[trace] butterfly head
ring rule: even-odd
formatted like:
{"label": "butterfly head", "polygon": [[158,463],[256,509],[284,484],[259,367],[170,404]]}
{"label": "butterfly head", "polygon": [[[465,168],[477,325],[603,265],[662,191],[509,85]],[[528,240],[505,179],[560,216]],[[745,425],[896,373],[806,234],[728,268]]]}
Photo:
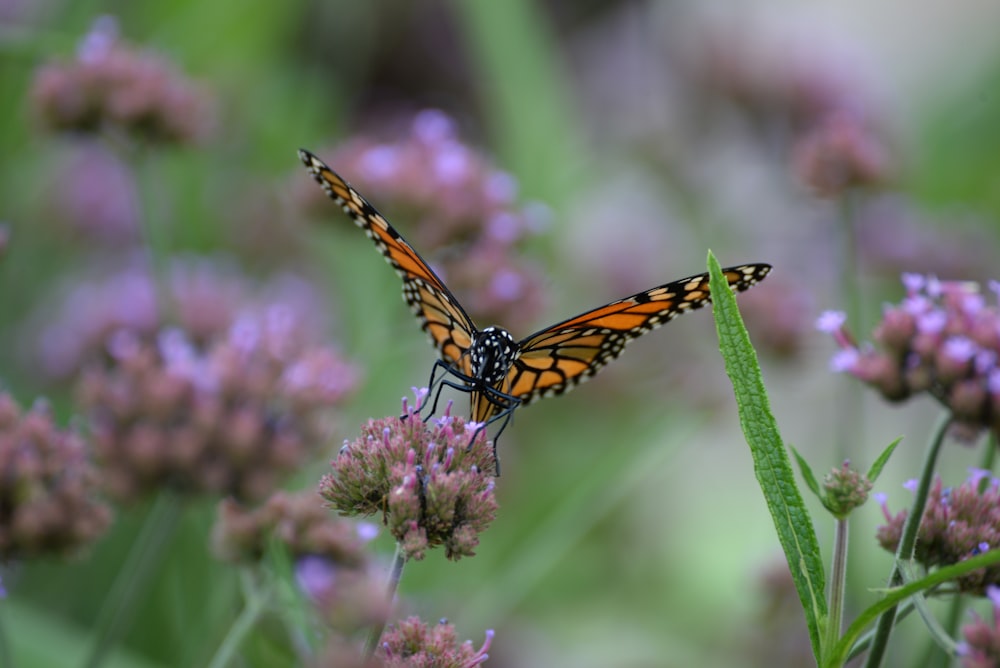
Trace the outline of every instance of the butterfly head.
{"label": "butterfly head", "polygon": [[481,331],[476,337],[469,351],[473,376],[488,386],[496,387],[505,379],[510,368],[517,356],[518,349],[516,341],[508,331],[498,327],[490,326]]}

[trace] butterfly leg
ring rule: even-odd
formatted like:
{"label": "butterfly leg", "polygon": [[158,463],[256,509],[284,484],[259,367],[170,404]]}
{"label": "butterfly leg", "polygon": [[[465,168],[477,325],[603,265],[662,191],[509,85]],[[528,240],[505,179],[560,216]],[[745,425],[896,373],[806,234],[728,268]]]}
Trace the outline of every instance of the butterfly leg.
{"label": "butterfly leg", "polygon": [[[480,430],[483,430],[493,423],[502,420],[500,427],[493,436],[492,441],[492,445],[496,477],[500,477],[500,462],[497,448],[500,436],[513,417],[514,410],[520,403],[517,399],[508,395],[503,395],[512,400],[506,407],[478,428],[473,435],[473,442],[477,436]],[[471,449],[472,440],[469,446]]]}
{"label": "butterfly leg", "polygon": [[[436,414],[442,390],[446,386],[453,388],[466,393],[470,391],[473,379],[467,376],[443,361],[439,359],[433,365],[428,385],[429,391],[434,394],[433,402],[429,402],[430,409],[424,419],[426,421]],[[450,376],[456,376],[464,385],[459,385],[453,382],[446,380]],[[441,376],[437,377],[439,368],[444,370]]]}
{"label": "butterfly leg", "polygon": [[[434,396],[433,400],[430,404],[430,409],[424,420],[427,420],[436,413],[443,385],[442,381],[444,377],[444,374],[440,379],[436,379],[436,377],[439,366],[443,366],[442,360],[436,360],[432,368],[427,387]],[[422,411],[426,405],[421,407]]]}

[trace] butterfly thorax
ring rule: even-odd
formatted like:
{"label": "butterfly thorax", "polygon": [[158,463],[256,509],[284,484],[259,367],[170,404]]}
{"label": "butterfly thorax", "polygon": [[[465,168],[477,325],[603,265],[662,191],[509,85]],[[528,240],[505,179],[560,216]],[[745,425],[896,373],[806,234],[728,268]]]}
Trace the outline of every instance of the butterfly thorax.
{"label": "butterfly thorax", "polygon": [[511,366],[517,357],[518,349],[516,341],[508,331],[502,328],[491,326],[479,332],[472,344],[469,351],[472,373],[473,377],[491,387],[498,387],[504,381]]}

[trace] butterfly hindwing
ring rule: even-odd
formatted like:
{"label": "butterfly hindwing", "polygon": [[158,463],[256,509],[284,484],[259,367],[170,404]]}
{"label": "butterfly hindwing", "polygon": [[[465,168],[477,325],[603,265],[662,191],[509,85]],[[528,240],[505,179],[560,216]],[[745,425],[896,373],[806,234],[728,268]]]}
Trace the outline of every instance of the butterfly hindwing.
{"label": "butterfly hindwing", "polygon": [[341,177],[310,152],[300,149],[299,157],[329,197],[336,201],[374,243],[379,251],[403,280],[403,296],[443,359],[468,375],[470,371],[467,353],[477,330],[471,319],[448,289],[427,263],[375,208]]}
{"label": "butterfly hindwing", "polygon": [[[709,274],[700,274],[652,288],[566,320],[527,337],[519,342],[520,355],[513,363],[508,375],[505,391],[525,405],[541,397],[562,394],[593,375],[606,364],[620,355],[626,344],[687,311],[700,308],[710,301]],[[724,269],[723,273],[734,291],[743,291],[763,279],[772,268],[765,264],[748,264]]]}
{"label": "butterfly hindwing", "polygon": [[[362,228],[403,280],[403,296],[438,350],[449,378],[441,384],[470,393],[471,419],[482,424],[502,419],[501,432],[516,407],[544,397],[562,394],[591,376],[621,354],[628,343],[685,312],[700,308],[710,301],[709,274],[700,274],[655,287],[557,323],[517,342],[502,328],[490,327],[481,332],[434,271],[373,206],[324,163],[307,151],[299,150],[300,158],[328,195]],[[766,264],[746,264],[722,270],[734,292],[745,290],[763,279],[772,268]]]}

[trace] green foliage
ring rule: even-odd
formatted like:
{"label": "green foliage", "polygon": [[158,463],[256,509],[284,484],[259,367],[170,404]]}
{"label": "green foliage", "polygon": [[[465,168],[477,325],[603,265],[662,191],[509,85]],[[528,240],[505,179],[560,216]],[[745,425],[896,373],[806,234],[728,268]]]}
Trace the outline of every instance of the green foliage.
{"label": "green foliage", "polygon": [[824,570],[818,542],[811,518],[795,483],[794,473],[769,403],[757,358],[739,314],[735,297],[728,287],[718,262],[710,252],[708,262],[711,278],[713,308],[721,353],[726,363],[726,371],[733,385],[742,428],[754,460],[754,470],[773,520],[804,610],[814,653],[818,657],[823,654],[820,639],[827,620]]}
{"label": "green foliage", "polygon": [[890,443],[886,447],[874,461],[867,475],[868,479],[874,482],[878,479],[889,459],[892,455],[896,448],[902,441],[904,437],[900,436],[895,439]]}

